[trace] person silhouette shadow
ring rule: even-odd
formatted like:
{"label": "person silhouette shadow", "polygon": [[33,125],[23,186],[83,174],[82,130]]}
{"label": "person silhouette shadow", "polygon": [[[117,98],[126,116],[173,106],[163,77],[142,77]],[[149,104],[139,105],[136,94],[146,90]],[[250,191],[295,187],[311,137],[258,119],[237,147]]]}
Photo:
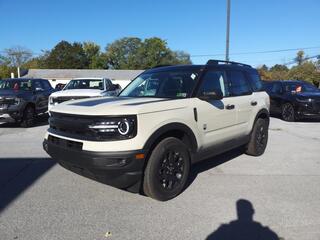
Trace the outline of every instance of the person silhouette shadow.
{"label": "person silhouette shadow", "polygon": [[266,226],[264,226],[260,223],[253,220],[253,216],[255,212],[253,207],[250,201],[244,199],[240,199],[236,202],[237,214],[238,219],[226,224],[222,224],[219,228],[208,236],[205,240],[281,240],[276,233]]}

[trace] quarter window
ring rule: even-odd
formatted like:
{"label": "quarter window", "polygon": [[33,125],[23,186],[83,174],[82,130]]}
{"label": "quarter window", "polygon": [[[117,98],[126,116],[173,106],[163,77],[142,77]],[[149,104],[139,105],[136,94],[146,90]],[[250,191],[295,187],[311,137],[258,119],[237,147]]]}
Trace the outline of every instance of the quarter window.
{"label": "quarter window", "polygon": [[230,71],[228,75],[229,76],[229,80],[230,90],[232,95],[235,96],[247,95],[251,93],[251,90],[249,85],[243,72],[239,71]]}
{"label": "quarter window", "polygon": [[217,71],[209,70],[205,75],[203,78],[199,91],[199,94],[202,94],[204,92],[221,92],[224,97],[229,96],[229,92],[226,86],[225,81],[224,72],[222,71]]}

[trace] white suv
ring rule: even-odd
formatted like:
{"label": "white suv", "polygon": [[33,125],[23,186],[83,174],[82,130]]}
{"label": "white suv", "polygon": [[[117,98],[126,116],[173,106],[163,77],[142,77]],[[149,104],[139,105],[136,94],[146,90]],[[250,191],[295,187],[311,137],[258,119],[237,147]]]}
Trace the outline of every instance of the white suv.
{"label": "white suv", "polygon": [[52,108],[49,127],[43,145],[48,154],[63,166],[77,173],[120,188],[132,191],[142,191],[148,196],[163,201],[173,198],[183,191],[187,181],[189,172],[192,164],[237,147],[244,146],[247,154],[258,156],[264,153],[267,144],[269,119],[269,97],[262,89],[260,78],[256,70],[250,66],[238,63],[211,60],[205,65],[168,66],[150,69],[142,73],[123,90],[117,98],[98,98],[66,102]]}
{"label": "white suv", "polygon": [[71,100],[87,98],[105,96],[117,96],[121,90],[120,85],[111,83],[113,82],[109,79],[103,78],[74,78],[60,91],[55,92],[50,95],[49,100],[48,110],[50,111],[53,106],[63,102]]}

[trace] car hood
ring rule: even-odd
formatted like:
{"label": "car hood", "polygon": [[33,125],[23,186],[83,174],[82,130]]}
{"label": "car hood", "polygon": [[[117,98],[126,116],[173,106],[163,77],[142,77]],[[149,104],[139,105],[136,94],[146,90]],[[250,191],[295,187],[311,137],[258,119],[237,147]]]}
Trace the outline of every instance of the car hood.
{"label": "car hood", "polygon": [[188,107],[188,99],[176,99],[156,98],[142,97],[138,98],[120,97],[101,97],[99,98],[95,98],[79,100],[71,101],[60,104],[53,107],[51,111],[55,112],[59,112],[71,114],[82,115],[124,115],[143,114],[147,113],[165,111],[179,109]]}
{"label": "car hood", "polygon": [[94,89],[71,89],[69,90],[63,90],[55,92],[51,94],[52,97],[69,96],[82,96],[87,97],[85,96],[92,97],[101,96],[101,94],[103,91],[104,90]]}
{"label": "car hood", "polygon": [[320,91],[316,91],[312,92],[305,92],[297,93],[296,96],[305,98],[309,98],[320,99]]}
{"label": "car hood", "polygon": [[17,98],[22,97],[28,95],[28,92],[24,91],[14,90],[0,90],[0,98],[5,97],[19,97]]}

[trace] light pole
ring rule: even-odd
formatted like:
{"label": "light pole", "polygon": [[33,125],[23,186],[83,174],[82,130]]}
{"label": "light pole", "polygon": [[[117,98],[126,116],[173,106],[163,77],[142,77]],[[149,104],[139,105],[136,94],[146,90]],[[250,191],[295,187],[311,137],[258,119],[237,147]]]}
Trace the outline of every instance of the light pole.
{"label": "light pole", "polygon": [[227,0],[227,22],[226,37],[226,51],[225,60],[228,61],[229,61],[229,40],[230,24],[230,0]]}

